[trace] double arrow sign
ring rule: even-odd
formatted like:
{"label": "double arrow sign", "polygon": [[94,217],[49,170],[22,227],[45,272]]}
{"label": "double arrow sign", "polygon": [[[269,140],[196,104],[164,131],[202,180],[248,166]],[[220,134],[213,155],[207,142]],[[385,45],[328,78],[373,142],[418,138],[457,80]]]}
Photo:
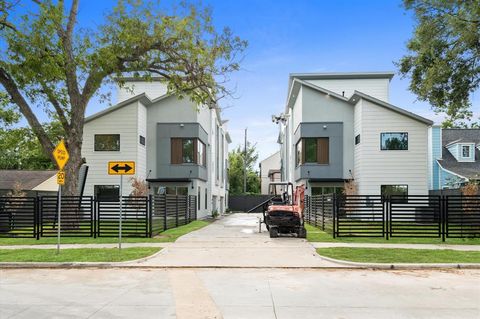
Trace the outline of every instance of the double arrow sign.
{"label": "double arrow sign", "polygon": [[108,162],[108,174],[111,175],[134,175],[135,173],[135,162],[133,161],[110,161],[112,162]]}

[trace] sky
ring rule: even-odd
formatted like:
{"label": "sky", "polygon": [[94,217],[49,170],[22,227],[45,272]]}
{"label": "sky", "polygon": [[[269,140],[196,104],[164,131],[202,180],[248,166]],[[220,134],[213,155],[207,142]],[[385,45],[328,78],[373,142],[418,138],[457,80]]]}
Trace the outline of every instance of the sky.
{"label": "sky", "polygon": [[[404,10],[401,1],[389,0],[352,1],[342,0],[329,1],[313,0],[257,0],[203,0],[201,4],[212,7],[213,23],[218,29],[229,27],[234,34],[249,42],[241,63],[241,70],[231,75],[229,86],[235,90],[234,97],[220,101],[223,119],[229,120],[228,127],[232,140],[230,150],[243,143],[244,128],[248,128],[248,140],[257,146],[260,161],[280,149],[277,143],[278,126],[271,121],[271,115],[284,112],[289,73],[330,72],[392,71],[397,73],[391,82],[390,91],[390,103],[431,119],[437,123],[442,122],[442,116],[434,114],[427,103],[416,101],[416,97],[408,90],[409,78],[401,79],[394,63],[406,54],[406,44],[414,29],[415,22],[411,13]],[[79,27],[95,27],[103,18],[103,13],[114,4],[114,0],[84,0],[80,2]],[[94,99],[86,110],[88,116],[110,105]],[[475,114],[480,114],[480,96],[473,95]],[[162,1],[162,6],[171,6],[176,1]]]}

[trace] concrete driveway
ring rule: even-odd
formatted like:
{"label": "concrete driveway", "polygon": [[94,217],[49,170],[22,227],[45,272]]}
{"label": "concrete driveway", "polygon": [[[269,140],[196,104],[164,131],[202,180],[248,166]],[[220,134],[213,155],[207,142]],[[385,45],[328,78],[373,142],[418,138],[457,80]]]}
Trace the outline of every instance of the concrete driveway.
{"label": "concrete driveway", "polygon": [[339,267],[339,265],[325,260],[317,255],[313,246],[304,239],[292,237],[285,237],[270,239],[268,233],[263,225],[261,234],[259,231],[258,221],[261,214],[253,214],[237,213],[225,217],[200,230],[188,234],[180,238],[174,243],[163,249],[158,255],[140,263],[144,265],[167,266],[210,267],[331,267]]}

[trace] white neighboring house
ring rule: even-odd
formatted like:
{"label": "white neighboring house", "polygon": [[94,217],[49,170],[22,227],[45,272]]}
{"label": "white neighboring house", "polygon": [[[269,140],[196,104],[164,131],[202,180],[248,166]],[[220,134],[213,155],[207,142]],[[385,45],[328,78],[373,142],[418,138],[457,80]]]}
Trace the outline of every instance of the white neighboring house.
{"label": "white neighboring house", "polygon": [[[210,215],[212,211],[224,212],[228,203],[227,178],[227,163],[228,145],[231,141],[226,128],[226,121],[222,121],[218,108],[197,107],[193,102],[167,94],[166,88],[158,78],[148,82],[133,78],[126,78],[126,87],[118,88],[118,104],[85,118],[82,153],[89,167],[89,172],[85,188],[85,195],[108,196],[117,195],[119,187],[119,176],[108,175],[107,166],[108,161],[136,161],[135,176],[148,182],[151,195],[160,193],[197,195],[198,218]],[[128,176],[124,176],[123,195],[128,195],[133,190]]]}
{"label": "white neighboring house", "polygon": [[280,127],[280,138],[282,162],[282,176],[298,185],[305,184],[307,188],[307,194],[341,193],[346,180],[354,178],[359,195],[399,194],[422,195],[428,194],[428,129],[434,122],[389,103],[389,85],[394,72],[366,72],[364,73],[320,73],[290,74],[287,102],[283,117],[284,124]]}
{"label": "white neighboring house", "polygon": [[261,194],[269,194],[269,184],[272,182],[281,182],[281,161],[280,150],[260,162],[260,167],[261,189]]}

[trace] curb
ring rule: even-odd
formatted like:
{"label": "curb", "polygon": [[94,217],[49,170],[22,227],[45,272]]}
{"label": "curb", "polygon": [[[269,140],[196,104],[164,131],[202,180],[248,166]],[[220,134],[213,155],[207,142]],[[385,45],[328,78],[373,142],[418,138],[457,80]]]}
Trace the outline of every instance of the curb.
{"label": "curb", "polygon": [[340,260],[328,257],[318,254],[322,259],[342,265],[364,269],[394,270],[399,269],[419,270],[440,269],[480,269],[480,263],[462,263],[458,264],[454,263],[395,263],[391,264],[387,263],[365,263],[348,261],[344,260]]}

